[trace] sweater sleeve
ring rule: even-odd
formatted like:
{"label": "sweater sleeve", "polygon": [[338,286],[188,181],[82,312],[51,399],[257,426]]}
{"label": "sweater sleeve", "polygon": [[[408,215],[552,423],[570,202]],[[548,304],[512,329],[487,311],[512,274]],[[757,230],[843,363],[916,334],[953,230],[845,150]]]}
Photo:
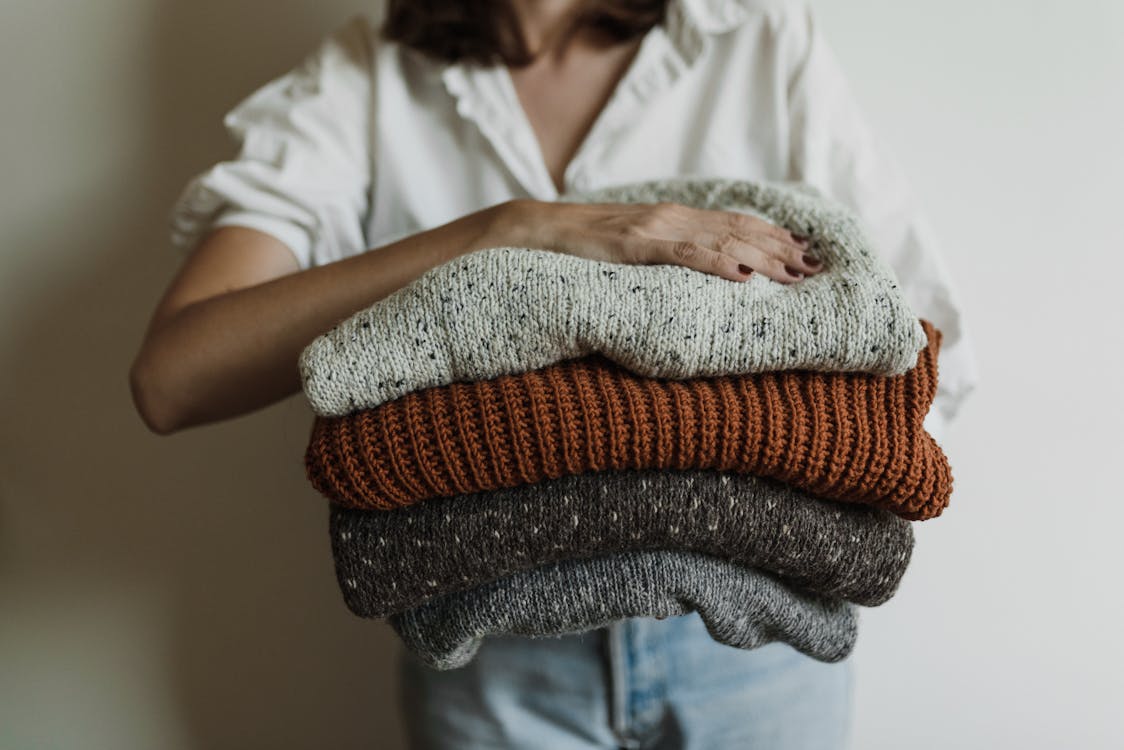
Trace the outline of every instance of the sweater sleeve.
{"label": "sweater sleeve", "polygon": [[222,123],[239,150],[235,158],[217,164],[191,179],[175,203],[170,216],[172,246],[182,254],[190,252],[210,229],[230,225],[250,227],[273,235],[290,249],[303,270],[365,250],[365,224],[369,210],[372,167],[370,138],[371,118],[372,45],[377,36],[365,16],[355,16],[327,37],[293,69],[256,90],[226,114]]}
{"label": "sweater sleeve", "polygon": [[955,417],[967,396],[978,384],[978,369],[971,337],[964,321],[963,309],[939,243],[894,155],[876,139],[849,87],[844,72],[807,5],[800,3],[789,32],[796,36],[790,49],[795,50],[788,90],[791,133],[790,178],[809,183],[857,213],[876,249],[894,270],[904,294],[918,316],[930,320],[942,333],[937,394],[926,422],[936,438]]}

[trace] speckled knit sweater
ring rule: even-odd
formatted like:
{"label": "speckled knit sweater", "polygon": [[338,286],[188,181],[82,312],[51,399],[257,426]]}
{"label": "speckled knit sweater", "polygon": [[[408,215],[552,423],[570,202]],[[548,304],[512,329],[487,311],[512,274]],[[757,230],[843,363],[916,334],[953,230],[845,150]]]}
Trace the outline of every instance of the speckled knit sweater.
{"label": "speckled knit sweater", "polygon": [[874,505],[915,521],[939,515],[952,495],[952,474],[945,454],[922,425],[935,395],[940,332],[927,321],[921,321],[929,341],[912,369],[900,377],[857,373],[789,371],[679,381],[641,377],[600,356],[566,361],[527,373],[424,389],[350,416],[316,417],[306,454],[307,475],[315,487],[336,503],[357,508],[393,509],[431,498],[516,486],[570,474],[626,469],[716,469],[776,478],[818,497]]}
{"label": "speckled knit sweater", "polygon": [[676,203],[753,214],[812,238],[812,252],[825,263],[822,271],[796,283],[782,284],[757,273],[741,283],[673,264],[635,265],[596,261],[542,249],[501,247],[469,253],[437,267],[322,334],[303,351],[298,364],[304,393],[317,415],[336,416],[370,408],[419,389],[528,371],[567,359],[598,353],[640,375],[678,379],[780,370],[862,371],[882,375],[902,374],[913,365],[926,339],[890,268],[869,245],[854,215],[805,187],[724,179],[682,177],[620,186],[561,199],[576,202]]}
{"label": "speckled knit sweater", "polygon": [[673,551],[651,551],[565,561],[509,576],[470,590],[438,597],[415,609],[394,615],[388,620],[407,648],[424,662],[438,670],[461,667],[472,659],[484,638],[499,634],[545,637],[587,631],[627,617],[666,617],[698,612],[711,636],[720,643],[749,650],[779,640],[820,661],[835,662],[849,655],[857,638],[857,609],[849,603],[808,594],[789,587],[765,573],[702,554]]}
{"label": "speckled knit sweater", "polygon": [[572,475],[512,488],[435,499],[391,511],[368,511],[331,507],[331,536],[338,581],[350,609],[363,616],[379,617],[420,605],[429,598],[468,589],[501,577],[562,560],[629,551],[675,549],[704,553],[775,574],[786,583],[808,591],[869,606],[879,605],[891,597],[908,565],[914,539],[910,523],[886,511],[859,505],[818,500],[780,482],[750,475],[704,470],[671,471],[641,470]]}

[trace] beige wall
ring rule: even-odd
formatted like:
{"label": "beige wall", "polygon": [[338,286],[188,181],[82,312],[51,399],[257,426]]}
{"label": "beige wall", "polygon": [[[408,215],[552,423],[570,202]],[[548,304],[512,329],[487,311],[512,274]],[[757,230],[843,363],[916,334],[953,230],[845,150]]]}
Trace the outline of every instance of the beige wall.
{"label": "beige wall", "polygon": [[166,211],[191,173],[230,153],[220,115],[253,88],[292,65],[320,36],[363,3],[338,1],[146,0],[6,0],[0,5],[3,147],[1,218],[5,243],[0,286],[4,405],[0,444],[0,748],[99,750],[397,747],[398,731],[389,671],[394,637],[385,625],[351,617],[334,586],[323,502],[304,480],[301,459],[310,419],[296,399],[248,418],[160,439],[149,434],[132,411],[125,374],[150,310],[176,266],[166,239]]}
{"label": "beige wall", "polygon": [[[320,36],[364,4],[355,0],[247,2],[240,0],[5,0],[0,6],[0,221],[3,232],[0,319],[0,749],[400,748],[390,665],[396,643],[386,626],[349,616],[334,586],[323,503],[304,482],[301,461],[310,415],[298,398],[243,419],[162,439],[149,435],[131,410],[125,372],[155,300],[175,268],[166,233],[166,212],[188,176],[231,152],[219,119],[242,96],[295,63]],[[1121,503],[1119,475],[1122,347],[1120,177],[1124,170],[1122,5],[1108,1],[1049,2],[856,0],[815,5],[877,129],[901,157],[943,238],[977,337],[985,383],[945,445],[958,475],[954,505],[945,516],[920,528],[918,551],[899,598],[866,613],[858,653],[857,748],[1118,748],[1124,642],[1118,638]]]}

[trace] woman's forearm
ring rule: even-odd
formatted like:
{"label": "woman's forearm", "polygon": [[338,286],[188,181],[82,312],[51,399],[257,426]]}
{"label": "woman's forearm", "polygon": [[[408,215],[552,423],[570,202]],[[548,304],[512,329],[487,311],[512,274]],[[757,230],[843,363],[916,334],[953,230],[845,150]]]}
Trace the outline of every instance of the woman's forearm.
{"label": "woman's forearm", "polygon": [[196,264],[189,261],[186,278],[173,284],[152,321],[129,377],[137,409],[151,429],[162,434],[239,415],[278,401],[300,389],[298,359],[303,349],[316,337],[340,321],[409,283],[426,271],[464,253],[495,246],[535,246],[601,261],[629,263],[675,263],[742,282],[755,270],[785,284],[822,271],[822,262],[806,253],[808,242],[775,225],[739,212],[692,208],[671,203],[643,204],[590,204],[517,199],[493,206],[366,253],[302,271],[294,270],[292,256],[273,238],[259,232],[213,238]]}
{"label": "woman's forearm", "polygon": [[521,237],[517,202],[511,202],[480,211],[365,253],[196,301],[152,322],[129,375],[136,406],[151,430],[162,434],[247,413],[271,404],[300,390],[297,358],[311,340],[348,316],[400,288],[429,269],[473,250],[517,242]]}

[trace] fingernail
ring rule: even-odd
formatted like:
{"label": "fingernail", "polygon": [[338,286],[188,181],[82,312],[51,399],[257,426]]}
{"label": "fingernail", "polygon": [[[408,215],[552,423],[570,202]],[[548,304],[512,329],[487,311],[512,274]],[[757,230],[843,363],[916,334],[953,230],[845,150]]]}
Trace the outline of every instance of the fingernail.
{"label": "fingernail", "polygon": [[795,278],[799,279],[804,277],[803,273],[796,270],[785,264],[785,269],[787,273]]}
{"label": "fingernail", "polygon": [[751,274],[753,269],[743,264],[739,264],[738,269],[741,273],[746,274]]}
{"label": "fingernail", "polygon": [[803,254],[802,258],[805,263],[809,265],[816,266],[821,265],[822,261],[812,256],[807,254]]}
{"label": "fingernail", "polygon": [[790,234],[796,243],[800,244],[805,245],[809,244],[810,238],[806,236],[790,232]]}

